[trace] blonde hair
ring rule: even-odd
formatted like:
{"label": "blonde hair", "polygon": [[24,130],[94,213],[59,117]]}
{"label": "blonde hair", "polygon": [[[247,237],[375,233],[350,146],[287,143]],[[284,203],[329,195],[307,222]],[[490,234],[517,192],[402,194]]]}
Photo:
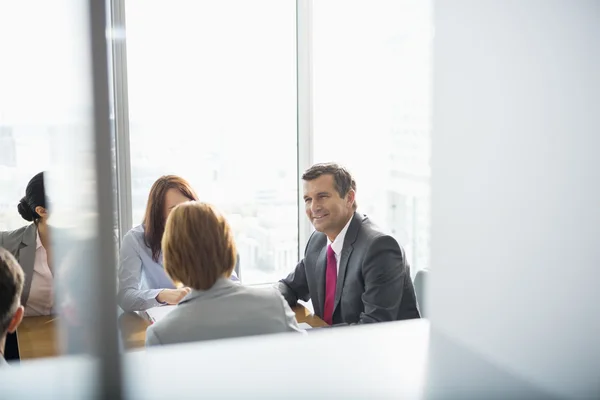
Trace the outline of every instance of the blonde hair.
{"label": "blonde hair", "polygon": [[213,206],[207,203],[196,201],[191,201],[180,204],[173,209],[168,217],[162,241],[163,263],[166,271],[173,281],[178,282],[197,290],[209,290],[221,276],[230,276],[235,266],[237,253],[231,229],[224,216]]}

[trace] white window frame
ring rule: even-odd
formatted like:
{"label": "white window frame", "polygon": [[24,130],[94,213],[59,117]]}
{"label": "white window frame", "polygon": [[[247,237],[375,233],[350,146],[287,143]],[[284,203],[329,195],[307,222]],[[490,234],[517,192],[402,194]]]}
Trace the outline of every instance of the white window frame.
{"label": "white window frame", "polygon": [[[132,191],[129,120],[127,76],[125,0],[111,0],[111,25],[110,31],[112,63],[112,86],[113,92],[116,147],[116,171],[118,226],[118,235],[120,239],[133,227],[132,212]],[[312,226],[306,217],[304,210],[302,173],[313,163],[313,127],[312,68],[312,18],[313,0],[296,0],[296,40],[297,96],[297,165],[298,213],[297,217],[298,249],[298,261],[303,257],[305,246],[313,230]],[[290,271],[295,266],[289,265]]]}

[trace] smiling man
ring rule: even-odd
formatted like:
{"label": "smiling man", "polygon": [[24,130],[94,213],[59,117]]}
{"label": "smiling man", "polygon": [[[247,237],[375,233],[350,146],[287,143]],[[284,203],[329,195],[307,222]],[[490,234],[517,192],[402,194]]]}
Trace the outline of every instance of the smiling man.
{"label": "smiling man", "polygon": [[278,288],[292,307],[300,299],[307,301],[312,298],[315,314],[331,325],[340,324],[367,323],[419,318],[415,294],[404,252],[395,239],[379,230],[367,217],[356,212],[356,184],[348,170],[334,163],[312,165],[303,175],[305,211],[316,231],[312,234],[307,244],[304,257],[289,276],[278,283]]}

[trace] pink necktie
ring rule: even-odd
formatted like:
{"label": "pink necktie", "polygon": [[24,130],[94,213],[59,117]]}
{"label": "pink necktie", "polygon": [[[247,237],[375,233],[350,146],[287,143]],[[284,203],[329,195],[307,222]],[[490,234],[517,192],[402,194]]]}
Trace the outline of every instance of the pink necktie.
{"label": "pink necktie", "polygon": [[334,308],[335,297],[337,277],[337,264],[334,252],[330,244],[327,249],[327,255],[326,278],[325,291],[324,314],[324,320],[327,324],[332,325],[332,319]]}

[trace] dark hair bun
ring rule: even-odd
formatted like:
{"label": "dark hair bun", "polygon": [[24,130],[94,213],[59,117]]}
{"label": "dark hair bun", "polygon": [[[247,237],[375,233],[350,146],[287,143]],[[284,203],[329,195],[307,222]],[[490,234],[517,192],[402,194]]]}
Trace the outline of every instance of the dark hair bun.
{"label": "dark hair bun", "polygon": [[34,216],[33,211],[27,202],[24,196],[20,201],[17,207],[19,213],[22,217],[23,218],[28,221],[32,221],[34,220]]}

